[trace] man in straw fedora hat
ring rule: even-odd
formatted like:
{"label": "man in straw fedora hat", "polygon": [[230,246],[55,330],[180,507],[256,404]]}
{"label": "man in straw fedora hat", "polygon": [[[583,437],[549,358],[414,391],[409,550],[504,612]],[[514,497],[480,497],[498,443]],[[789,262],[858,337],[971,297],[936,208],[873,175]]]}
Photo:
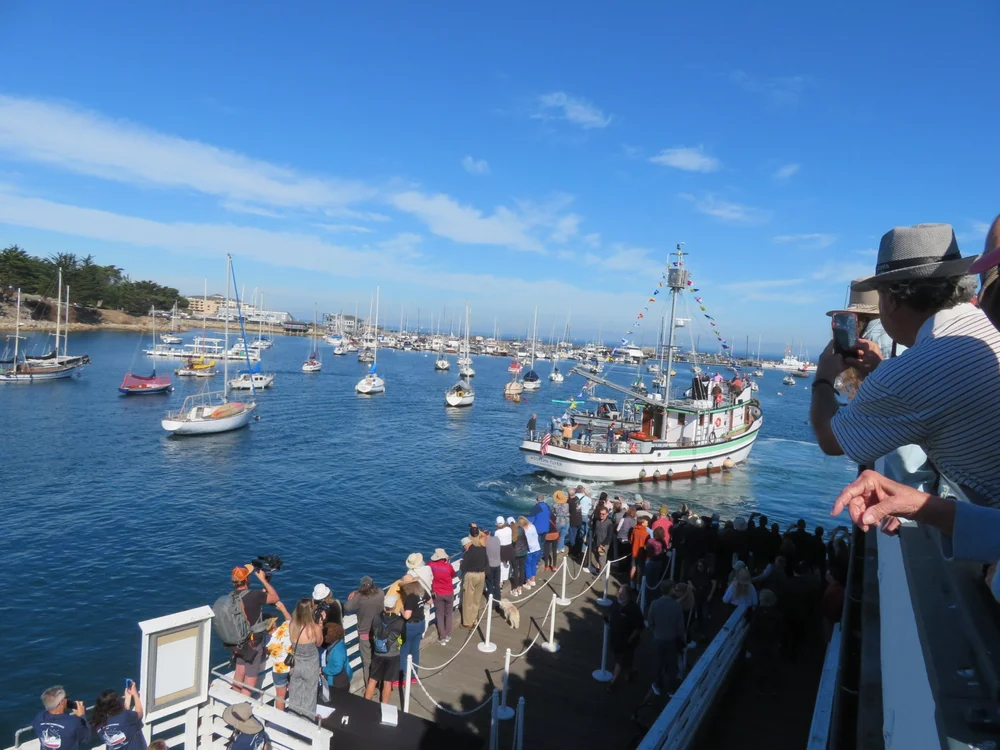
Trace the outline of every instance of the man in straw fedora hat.
{"label": "man in straw fedora hat", "polygon": [[[882,327],[893,340],[910,348],[906,355],[882,361],[885,355],[875,343],[861,339],[855,352],[839,353],[831,342],[821,355],[812,389],[810,417],[820,448],[829,455],[845,455],[860,464],[869,464],[904,445],[918,444],[949,483],[960,488],[968,498],[982,505],[1000,506],[1000,479],[995,470],[993,440],[1000,430],[1000,335],[982,312],[970,303],[976,285],[968,273],[975,258],[961,256],[952,227],[946,224],[923,224],[893,229],[882,236],[874,275],[853,285],[858,292],[876,290]],[[854,399],[841,408],[834,387],[834,380],[849,367],[865,378]]]}
{"label": "man in straw fedora hat", "polygon": [[228,746],[232,750],[270,750],[271,744],[263,725],[253,714],[251,703],[245,702],[228,706],[223,712],[222,718],[225,723],[235,730]]}

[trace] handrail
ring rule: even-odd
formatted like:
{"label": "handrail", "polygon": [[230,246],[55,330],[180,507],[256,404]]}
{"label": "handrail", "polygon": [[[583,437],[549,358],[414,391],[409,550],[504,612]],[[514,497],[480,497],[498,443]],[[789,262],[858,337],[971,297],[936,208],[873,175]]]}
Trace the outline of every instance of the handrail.
{"label": "handrail", "polygon": [[732,666],[742,654],[742,644],[749,627],[746,605],[741,605],[734,611],[725,624],[698,660],[670,701],[647,732],[636,750],[677,750],[687,747],[696,734],[700,723],[711,707]]}
{"label": "handrail", "polygon": [[834,625],[832,635],[826,651],[810,728],[807,750],[827,750],[830,737],[834,703],[840,676],[840,660],[842,640],[841,633],[841,622]]}

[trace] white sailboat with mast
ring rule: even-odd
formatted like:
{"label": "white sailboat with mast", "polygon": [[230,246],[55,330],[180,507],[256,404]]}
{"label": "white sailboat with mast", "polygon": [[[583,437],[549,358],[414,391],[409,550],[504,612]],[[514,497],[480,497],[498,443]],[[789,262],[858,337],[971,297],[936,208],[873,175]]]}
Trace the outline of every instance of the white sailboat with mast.
{"label": "white sailboat with mast", "polygon": [[[37,382],[66,379],[70,377],[81,368],[84,364],[68,363],[59,363],[51,358],[27,361],[19,344],[25,338],[20,335],[21,311],[21,290],[18,288],[16,309],[15,332],[13,337],[13,352],[10,359],[6,359],[9,347],[0,361],[0,383],[31,384]],[[8,336],[8,342],[12,337]]]}
{"label": "white sailboat with mast", "polygon": [[372,351],[372,361],[368,373],[356,384],[356,392],[363,395],[371,395],[385,393],[385,382],[377,373],[378,329],[378,317],[380,288],[377,285],[375,300],[375,320]]}
{"label": "white sailboat with mast", "polygon": [[[239,401],[229,401],[228,356],[224,361],[223,391],[207,392],[186,397],[179,411],[169,413],[161,422],[163,429],[174,435],[196,435],[215,434],[240,429],[248,425],[254,416],[256,391],[251,382],[251,399],[245,402]],[[231,255],[227,254],[226,300],[230,290],[230,278],[233,273]],[[226,315],[224,329],[225,345],[228,350],[229,328],[229,316]],[[241,329],[243,328],[243,321],[239,298],[236,299]],[[250,366],[249,349],[246,349],[246,364]]]}
{"label": "white sailboat with mast", "polygon": [[[445,396],[446,404],[451,407],[459,407],[470,406],[474,403],[475,395],[474,389],[469,381],[468,376],[461,372],[464,369],[472,370],[467,364],[460,367],[461,380],[446,391]],[[465,343],[466,351],[468,351],[469,343],[469,308],[466,302],[466,317],[465,324],[466,328]]]}
{"label": "white sailboat with mast", "polygon": [[307,359],[303,364],[301,370],[306,373],[311,373],[320,372],[322,368],[322,360],[318,345],[317,337],[318,333],[318,303],[314,304],[314,322],[312,336],[312,349]]}
{"label": "white sailboat with mast", "polygon": [[666,285],[672,294],[665,385],[661,399],[647,396],[577,367],[573,370],[594,384],[619,392],[632,399],[639,411],[641,430],[627,434],[613,434],[605,444],[589,445],[578,439],[555,439],[544,445],[537,439],[523,439],[520,448],[528,464],[559,477],[624,483],[688,478],[729,469],[746,460],[759,433],[763,418],[759,403],[748,389],[733,388],[721,379],[709,381],[706,387],[697,379],[690,398],[672,399],[670,393],[677,301],[688,285],[688,271],[684,262],[685,253],[678,244],[675,264],[668,263]]}
{"label": "white sailboat with mast", "polygon": [[540,389],[541,384],[541,380],[537,373],[533,369],[535,361],[536,351],[537,327],[537,306],[534,313],[534,319],[532,331],[532,337],[530,353],[530,362],[528,372],[523,375],[522,382],[522,386],[525,391],[536,391]]}

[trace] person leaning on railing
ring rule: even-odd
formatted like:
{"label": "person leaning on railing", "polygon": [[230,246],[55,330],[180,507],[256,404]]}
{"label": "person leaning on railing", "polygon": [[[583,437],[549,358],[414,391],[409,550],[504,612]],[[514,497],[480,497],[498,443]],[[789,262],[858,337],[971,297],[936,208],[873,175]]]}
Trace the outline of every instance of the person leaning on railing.
{"label": "person leaning on railing", "polygon": [[[830,455],[846,455],[860,465],[869,464],[904,445],[919,444],[939,472],[978,505],[1000,506],[1000,478],[995,469],[994,436],[1000,432],[1000,334],[981,311],[969,303],[972,258],[961,256],[952,228],[944,223],[892,229],[882,237],[874,276],[854,285],[858,291],[878,290],[880,321],[892,339],[910,348],[905,355],[882,361],[882,352],[871,341],[859,340],[857,350],[846,355],[836,351],[831,341],[820,358],[812,392],[810,418],[821,450]],[[846,406],[839,406],[834,387],[834,380],[849,366],[866,376],[854,398]]]}

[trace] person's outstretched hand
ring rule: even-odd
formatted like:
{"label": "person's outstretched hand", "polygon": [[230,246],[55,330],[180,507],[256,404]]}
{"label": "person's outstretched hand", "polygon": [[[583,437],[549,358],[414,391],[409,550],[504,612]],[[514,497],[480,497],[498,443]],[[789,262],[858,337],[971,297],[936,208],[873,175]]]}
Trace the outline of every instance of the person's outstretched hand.
{"label": "person's outstretched hand", "polygon": [[887,534],[897,533],[899,526],[898,519],[921,520],[917,517],[931,499],[930,495],[889,479],[872,470],[866,470],[840,493],[831,512],[833,517],[848,509],[853,523],[864,531],[875,525],[882,525]]}

